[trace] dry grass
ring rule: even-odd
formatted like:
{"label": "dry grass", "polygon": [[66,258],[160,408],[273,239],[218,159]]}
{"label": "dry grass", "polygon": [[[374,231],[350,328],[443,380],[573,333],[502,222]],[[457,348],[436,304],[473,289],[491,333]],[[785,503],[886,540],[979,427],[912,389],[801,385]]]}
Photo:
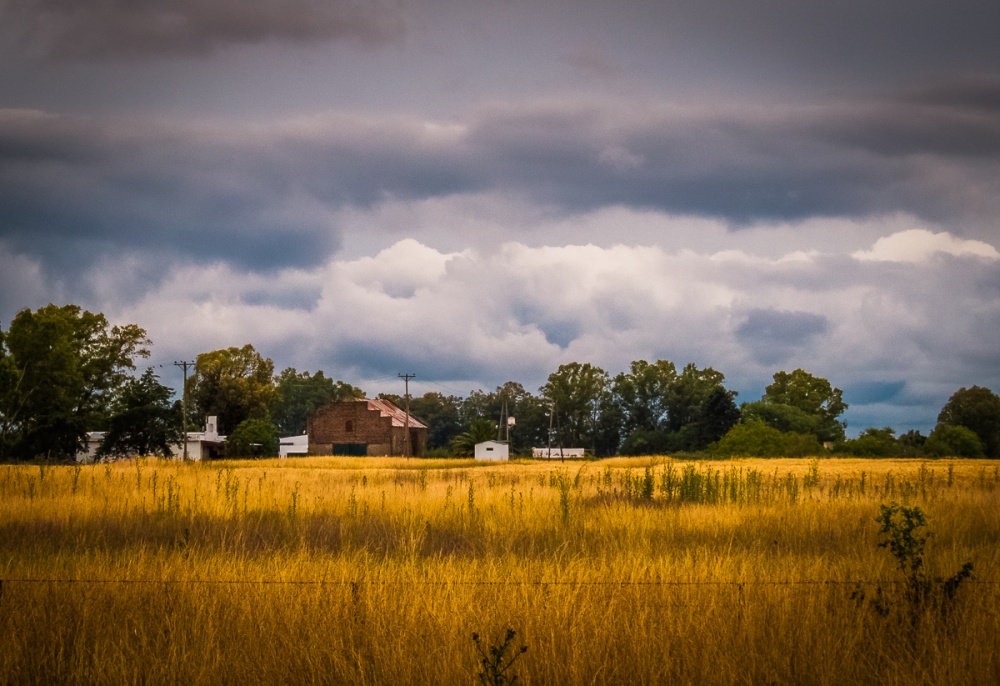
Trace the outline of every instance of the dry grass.
{"label": "dry grass", "polygon": [[[986,461],[838,460],[753,460],[688,464],[661,459],[483,465],[468,461],[338,458],[192,464],[145,461],[78,467],[0,466],[0,683],[137,683],[474,683],[477,667],[472,632],[497,640],[510,625],[529,649],[515,668],[525,684],[651,683],[958,684],[1000,683],[999,587],[1000,574],[1000,467]],[[970,559],[978,582],[962,588],[951,611],[905,608],[893,559],[876,545],[878,504],[891,501],[922,507],[934,532],[926,554],[932,572],[946,577]],[[893,610],[886,618],[852,597],[858,580],[870,599],[880,583]]]}

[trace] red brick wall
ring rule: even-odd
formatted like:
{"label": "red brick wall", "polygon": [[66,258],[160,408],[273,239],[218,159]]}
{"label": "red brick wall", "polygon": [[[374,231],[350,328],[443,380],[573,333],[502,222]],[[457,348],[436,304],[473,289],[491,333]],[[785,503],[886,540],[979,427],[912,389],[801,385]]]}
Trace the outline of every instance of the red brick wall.
{"label": "red brick wall", "polygon": [[[366,401],[348,401],[330,405],[317,411],[307,422],[307,431],[309,438],[310,454],[331,454],[333,444],[343,443],[368,444],[368,456],[403,455],[405,447],[405,430],[401,427],[393,427],[391,418],[382,416],[378,410],[369,410]],[[413,444],[412,449],[414,456],[426,453],[426,429],[411,429]],[[352,422],[352,432],[347,431],[347,422]]]}

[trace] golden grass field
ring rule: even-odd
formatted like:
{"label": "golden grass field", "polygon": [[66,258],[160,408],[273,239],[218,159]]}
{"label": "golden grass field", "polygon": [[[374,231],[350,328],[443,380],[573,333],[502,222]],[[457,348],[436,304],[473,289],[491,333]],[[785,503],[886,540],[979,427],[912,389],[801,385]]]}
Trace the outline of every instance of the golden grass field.
{"label": "golden grass field", "polygon": [[[471,460],[307,458],[190,464],[150,459],[88,466],[0,466],[0,684],[474,684],[481,667],[472,634],[495,646],[508,627],[517,631],[513,647],[528,646],[508,673],[529,684],[1000,684],[1000,467],[996,462],[956,460],[746,460],[698,463],[626,458],[595,462],[478,464]],[[953,601],[915,606],[906,599],[894,558],[877,544],[879,504],[891,502],[920,507],[928,516],[927,567],[934,576],[950,577],[967,559],[974,563],[974,579],[961,586]]]}

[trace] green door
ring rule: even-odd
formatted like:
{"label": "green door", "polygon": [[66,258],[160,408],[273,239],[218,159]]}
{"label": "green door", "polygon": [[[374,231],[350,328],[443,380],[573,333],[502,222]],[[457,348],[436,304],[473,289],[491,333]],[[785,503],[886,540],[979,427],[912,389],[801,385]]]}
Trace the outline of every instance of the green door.
{"label": "green door", "polygon": [[338,443],[332,445],[332,454],[336,456],[367,456],[367,444],[363,443]]}

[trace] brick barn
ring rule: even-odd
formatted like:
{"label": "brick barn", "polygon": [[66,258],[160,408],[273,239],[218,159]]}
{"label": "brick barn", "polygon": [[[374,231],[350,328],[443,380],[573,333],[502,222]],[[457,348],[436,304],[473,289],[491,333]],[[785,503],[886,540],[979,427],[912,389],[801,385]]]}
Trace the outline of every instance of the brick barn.
{"label": "brick barn", "polygon": [[[380,399],[355,399],[330,404],[316,411],[307,421],[309,452],[315,455],[400,456],[406,455],[406,413],[388,400]],[[428,431],[426,426],[411,415],[409,419],[410,455],[422,456],[426,453]]]}

